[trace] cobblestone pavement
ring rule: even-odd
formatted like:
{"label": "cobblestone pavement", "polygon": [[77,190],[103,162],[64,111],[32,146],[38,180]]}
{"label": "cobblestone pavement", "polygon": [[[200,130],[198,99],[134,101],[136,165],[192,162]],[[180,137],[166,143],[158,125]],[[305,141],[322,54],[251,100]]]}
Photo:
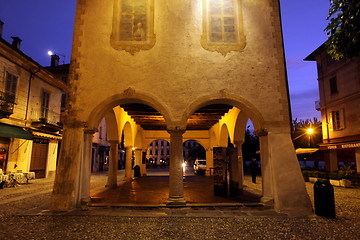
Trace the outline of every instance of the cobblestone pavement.
{"label": "cobblestone pavement", "polygon": [[[31,184],[19,186],[15,188],[0,189],[0,239],[352,239],[356,240],[360,239],[360,188],[334,188],[335,196],[337,219],[329,219],[317,216],[291,216],[277,213],[270,209],[243,206],[239,207],[217,208],[132,208],[120,207],[94,208],[88,211],[77,210],[69,212],[56,213],[47,211],[49,204],[49,200],[53,179],[37,179]],[[93,174],[91,183],[92,193],[101,190],[106,182],[106,174]],[[246,185],[255,191],[261,189],[261,184],[253,184],[246,179]],[[309,196],[313,201],[313,184],[306,183]],[[124,176],[121,171],[119,177]]]}

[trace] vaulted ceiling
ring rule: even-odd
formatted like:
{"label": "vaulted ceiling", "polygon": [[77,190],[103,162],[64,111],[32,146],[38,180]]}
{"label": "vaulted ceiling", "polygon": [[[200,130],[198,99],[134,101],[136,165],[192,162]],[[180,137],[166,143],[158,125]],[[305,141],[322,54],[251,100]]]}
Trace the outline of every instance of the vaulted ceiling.
{"label": "vaulted ceiling", "polygon": [[[148,105],[140,104],[122,104],[121,107],[129,114],[133,120],[145,130],[166,130],[166,124],[165,120],[161,114],[156,110]],[[190,117],[187,122],[187,130],[208,130],[215,124],[220,120],[220,118],[232,108],[232,106],[223,104],[213,104],[201,108],[194,112]]]}

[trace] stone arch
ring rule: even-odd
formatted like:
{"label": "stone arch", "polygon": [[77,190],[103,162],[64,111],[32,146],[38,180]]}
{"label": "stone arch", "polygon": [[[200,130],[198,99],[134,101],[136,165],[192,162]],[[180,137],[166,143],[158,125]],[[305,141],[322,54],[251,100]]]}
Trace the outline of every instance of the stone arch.
{"label": "stone arch", "polygon": [[219,137],[220,143],[219,141],[220,147],[227,147],[228,145],[229,132],[228,129],[227,125],[225,123],[221,126],[220,131],[220,139]]}
{"label": "stone arch", "polygon": [[133,146],[134,141],[133,140],[133,136],[131,124],[127,121],[124,125],[123,129],[124,145],[127,146]]}
{"label": "stone arch", "polygon": [[264,119],[259,110],[252,104],[246,99],[239,96],[228,93],[226,89],[225,90],[221,90],[218,94],[214,94],[200,97],[186,107],[182,118],[180,122],[185,126],[188,119],[193,112],[202,107],[213,104],[225,104],[236,107],[247,116],[252,119],[254,126],[255,130],[259,130],[264,127]]}
{"label": "stone arch", "polygon": [[160,112],[160,113],[164,118],[167,124],[172,120],[171,115],[169,110],[164,106],[160,102],[155,96],[151,96],[147,94],[140,93],[130,88],[129,88],[122,93],[113,95],[109,97],[103,101],[93,108],[88,117],[87,122],[87,128],[92,129],[96,128],[99,123],[104,115],[113,108],[122,104],[131,103],[139,103],[148,105]]}
{"label": "stone arch", "polygon": [[134,147],[137,149],[142,149],[143,147],[142,135],[142,131],[138,130],[135,137]]}
{"label": "stone arch", "polygon": [[189,138],[187,139],[183,139],[183,143],[185,143],[187,141],[196,141],[198,143],[205,149],[207,148],[209,144],[205,141],[207,140],[205,139]]}
{"label": "stone arch", "polygon": [[217,136],[216,135],[215,131],[211,131],[210,136],[210,145],[211,147],[215,147],[218,146]]}
{"label": "stone arch", "polygon": [[109,110],[105,115],[106,127],[108,139],[110,142],[111,140],[120,142],[120,139],[118,133],[118,127],[115,115],[113,110]]}
{"label": "stone arch", "polygon": [[246,128],[246,124],[249,118],[247,115],[241,112],[240,112],[237,118],[235,126],[234,137],[234,141],[235,143],[239,142],[243,142],[244,140]]}

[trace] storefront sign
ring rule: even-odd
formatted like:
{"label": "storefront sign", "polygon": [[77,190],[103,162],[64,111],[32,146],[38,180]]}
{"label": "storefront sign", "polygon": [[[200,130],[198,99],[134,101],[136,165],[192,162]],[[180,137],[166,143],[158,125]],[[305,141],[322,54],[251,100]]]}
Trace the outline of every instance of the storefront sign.
{"label": "storefront sign", "polygon": [[49,142],[49,140],[48,139],[40,138],[34,138],[33,141],[33,143],[46,144],[50,143]]}
{"label": "storefront sign", "polygon": [[360,142],[356,142],[358,143],[347,143],[335,145],[330,145],[320,146],[320,150],[326,150],[341,149],[356,148],[360,147]]}

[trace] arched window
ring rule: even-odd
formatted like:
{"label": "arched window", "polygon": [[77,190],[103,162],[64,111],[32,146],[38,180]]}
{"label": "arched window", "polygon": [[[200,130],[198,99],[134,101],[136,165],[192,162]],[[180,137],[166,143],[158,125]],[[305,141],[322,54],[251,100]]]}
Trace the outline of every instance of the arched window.
{"label": "arched window", "polygon": [[209,51],[216,51],[221,53],[224,55],[231,51],[239,51],[244,48],[246,43],[243,28],[243,24],[241,8],[241,0],[203,0],[203,33],[201,41],[202,46]]}
{"label": "arched window", "polygon": [[154,23],[154,0],[115,0],[113,25],[113,29],[111,39],[112,46],[116,49],[120,50],[124,50],[132,54],[141,50],[147,50],[152,48],[155,44]]}

